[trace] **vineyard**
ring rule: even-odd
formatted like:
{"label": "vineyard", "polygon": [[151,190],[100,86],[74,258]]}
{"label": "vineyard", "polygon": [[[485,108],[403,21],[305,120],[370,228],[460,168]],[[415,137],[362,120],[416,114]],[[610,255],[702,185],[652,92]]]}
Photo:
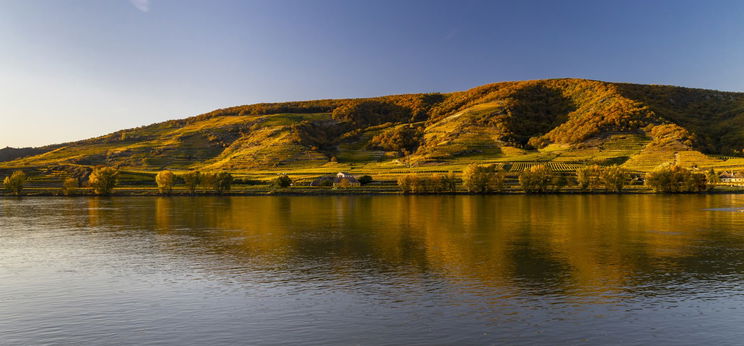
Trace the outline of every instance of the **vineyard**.
{"label": "vineyard", "polygon": [[508,172],[519,173],[533,166],[540,165],[544,165],[548,167],[551,171],[558,172],[572,172],[581,167],[585,166],[585,164],[574,163],[558,162],[513,162]]}

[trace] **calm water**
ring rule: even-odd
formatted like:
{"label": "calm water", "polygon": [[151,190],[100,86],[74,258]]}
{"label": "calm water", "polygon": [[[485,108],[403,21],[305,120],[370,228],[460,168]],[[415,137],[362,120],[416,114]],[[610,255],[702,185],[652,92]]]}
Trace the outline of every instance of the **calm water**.
{"label": "calm water", "polygon": [[744,340],[744,211],[744,195],[654,196],[650,195],[564,196],[400,196],[177,198],[52,198],[0,199],[0,344],[257,344],[693,344],[741,344]]}

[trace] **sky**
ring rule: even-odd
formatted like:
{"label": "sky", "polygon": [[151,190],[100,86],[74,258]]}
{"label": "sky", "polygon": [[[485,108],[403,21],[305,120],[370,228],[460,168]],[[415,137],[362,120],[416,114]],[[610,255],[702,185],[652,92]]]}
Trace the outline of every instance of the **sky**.
{"label": "sky", "polygon": [[253,103],[330,98],[364,97],[403,93],[458,91],[498,81],[572,77],[611,81],[671,85],[744,92],[744,1],[632,1],[554,1],[516,0],[512,1],[356,0],[270,0],[262,1],[200,0],[0,0],[0,147],[37,146],[94,137],[122,129],[191,116],[219,108]]}

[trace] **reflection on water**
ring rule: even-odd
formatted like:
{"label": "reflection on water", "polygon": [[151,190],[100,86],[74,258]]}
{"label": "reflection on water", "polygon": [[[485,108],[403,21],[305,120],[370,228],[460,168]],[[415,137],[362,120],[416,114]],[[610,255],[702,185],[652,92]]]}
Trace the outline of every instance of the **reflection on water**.
{"label": "reflection on water", "polygon": [[0,309],[8,318],[0,319],[0,333],[11,343],[132,343],[155,342],[174,344],[289,343],[351,344],[510,343],[736,343],[742,336],[742,285],[744,270],[744,213],[724,211],[744,206],[744,195],[657,196],[653,195],[553,195],[549,196],[405,196],[265,197],[0,199]]}

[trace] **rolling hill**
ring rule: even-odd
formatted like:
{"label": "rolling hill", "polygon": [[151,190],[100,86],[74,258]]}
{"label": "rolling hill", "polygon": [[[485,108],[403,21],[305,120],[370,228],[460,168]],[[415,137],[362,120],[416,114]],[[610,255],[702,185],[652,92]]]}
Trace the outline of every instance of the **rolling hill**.
{"label": "rolling hill", "polygon": [[177,170],[286,171],[329,167],[379,169],[393,169],[397,167],[438,167],[450,169],[472,162],[548,162],[569,167],[591,163],[616,163],[636,171],[647,171],[665,162],[702,167],[734,167],[744,165],[744,158],[739,158],[744,148],[744,94],[669,86],[628,84],[578,79],[553,79],[487,84],[463,92],[396,95],[383,97],[258,104],[225,108],[188,118],[119,131],[96,138],[38,148],[0,149],[0,169],[32,168],[41,169],[67,169],[82,166],[109,165],[134,170],[153,171],[167,168]]}

